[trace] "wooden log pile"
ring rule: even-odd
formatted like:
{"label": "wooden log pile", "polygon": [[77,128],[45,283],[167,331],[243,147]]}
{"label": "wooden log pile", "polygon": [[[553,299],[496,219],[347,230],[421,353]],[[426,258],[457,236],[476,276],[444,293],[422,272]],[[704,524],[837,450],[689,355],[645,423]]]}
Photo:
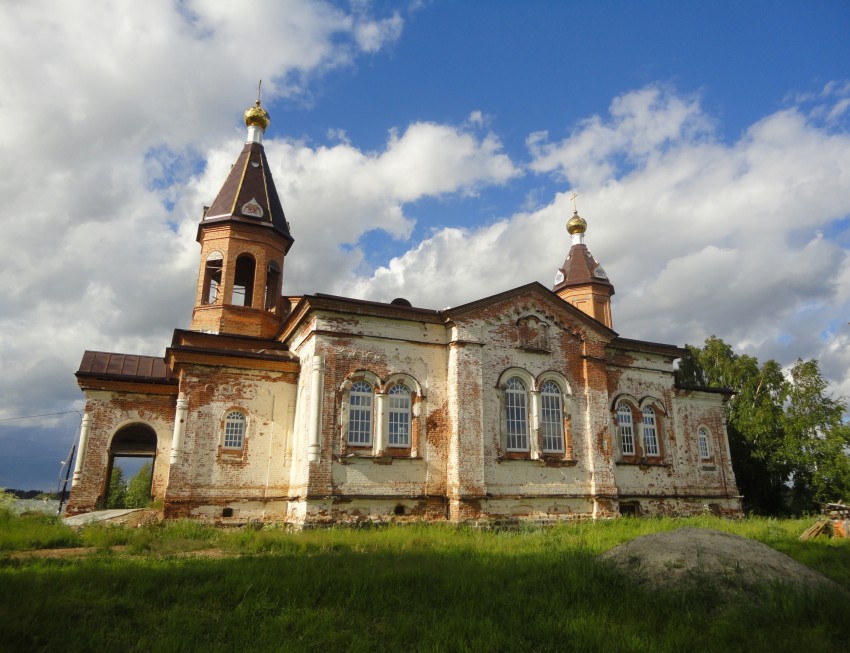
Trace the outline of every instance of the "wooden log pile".
{"label": "wooden log pile", "polygon": [[850,537],[850,506],[836,503],[824,504],[821,512],[823,516],[813,525],[804,531],[799,540],[805,541],[823,535],[830,537],[846,538]]}

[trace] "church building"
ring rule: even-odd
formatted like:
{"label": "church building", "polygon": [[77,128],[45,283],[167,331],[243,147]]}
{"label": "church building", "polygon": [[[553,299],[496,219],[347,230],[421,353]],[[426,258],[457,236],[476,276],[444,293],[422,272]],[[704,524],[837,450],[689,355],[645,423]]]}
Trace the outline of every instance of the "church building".
{"label": "church building", "polygon": [[613,328],[611,306],[614,286],[585,243],[587,222],[575,212],[566,224],[571,243],[552,290],[534,282],[443,311],[413,306],[402,298],[386,303],[322,294],[282,296],[285,262],[294,242],[261,142],[270,118],[258,100],[245,114],[247,141],[217,196],[204,212],[197,231],[200,253],[197,292],[189,329],[176,329],[163,358],[86,350],[75,377],[87,397],[68,513],[89,512],[107,504],[111,467],[122,456],[153,459],[151,496],[162,504],[166,517],[199,517],[228,525],[252,520],[285,522],[296,526],[367,521],[552,521],[637,514],[739,513],[740,504],[724,422],[726,391],[678,386],[674,379],[674,363],[685,351],[677,346],[623,338]]}

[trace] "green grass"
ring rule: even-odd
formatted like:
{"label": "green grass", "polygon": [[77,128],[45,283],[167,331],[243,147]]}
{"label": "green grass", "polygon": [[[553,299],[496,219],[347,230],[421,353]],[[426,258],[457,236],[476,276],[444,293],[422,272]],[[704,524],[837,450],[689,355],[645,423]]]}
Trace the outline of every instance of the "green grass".
{"label": "green grass", "polygon": [[[495,533],[443,525],[414,525],[363,530],[335,529],[292,533],[282,529],[218,530],[187,520],[136,529],[92,525],[72,535],[63,546],[96,546],[94,554],[74,559],[22,559],[0,554],[0,651],[95,650],[150,651],[564,651],[842,651],[847,641],[842,629],[850,617],[847,596],[768,586],[735,601],[723,597],[711,583],[680,591],[651,591],[597,561],[597,554],[633,537],[688,525],[716,528],[760,540],[825,573],[850,590],[850,543],[820,539],[802,543],[796,538],[813,520],[751,519],[733,522],[703,516],[691,519],[628,519]],[[6,532],[31,528],[12,519],[0,524],[0,547],[28,538],[6,538]],[[215,559],[174,555],[182,551],[217,547],[230,557]],[[50,544],[49,527],[67,539],[67,529],[51,522],[28,539]],[[127,546],[120,554],[108,548],[114,543]]]}
{"label": "green grass", "polygon": [[71,528],[64,526],[58,517],[42,514],[29,514],[18,516],[8,511],[0,510],[0,551],[13,551],[50,548],[63,548],[81,545],[79,537]]}

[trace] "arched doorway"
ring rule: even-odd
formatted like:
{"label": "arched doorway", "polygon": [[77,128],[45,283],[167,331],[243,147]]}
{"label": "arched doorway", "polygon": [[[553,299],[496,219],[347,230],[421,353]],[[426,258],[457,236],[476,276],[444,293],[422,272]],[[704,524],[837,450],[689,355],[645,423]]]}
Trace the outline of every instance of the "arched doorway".
{"label": "arched doorway", "polygon": [[[157,447],[157,434],[149,425],[137,423],[125,426],[118,430],[112,439],[108,453],[108,462],[104,489],[99,507],[142,507],[150,498]],[[141,480],[142,487],[135,487],[134,505],[126,506],[128,487],[134,480],[137,486]],[[149,475],[144,477],[145,469],[149,470]]]}

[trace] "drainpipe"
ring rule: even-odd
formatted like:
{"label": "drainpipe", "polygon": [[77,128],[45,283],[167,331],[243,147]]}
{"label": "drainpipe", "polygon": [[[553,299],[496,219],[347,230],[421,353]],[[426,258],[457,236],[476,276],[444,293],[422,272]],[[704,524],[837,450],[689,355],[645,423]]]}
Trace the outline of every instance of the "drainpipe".
{"label": "drainpipe", "polygon": [[178,463],[182,455],[188,408],[188,401],[183,393],[180,393],[177,398],[170,461],[170,465]]}
{"label": "drainpipe", "polygon": [[88,413],[84,413],[81,424],[80,440],[72,482],[72,488],[77,485],[81,478],[87,450],[87,443],[91,429],[91,417]]}
{"label": "drainpipe", "polygon": [[323,392],[322,383],[324,371],[324,361],[322,356],[318,355],[314,355],[312,359],[311,392],[311,400],[307,455],[308,462],[318,462],[320,451],[320,436],[321,414],[322,396]]}

